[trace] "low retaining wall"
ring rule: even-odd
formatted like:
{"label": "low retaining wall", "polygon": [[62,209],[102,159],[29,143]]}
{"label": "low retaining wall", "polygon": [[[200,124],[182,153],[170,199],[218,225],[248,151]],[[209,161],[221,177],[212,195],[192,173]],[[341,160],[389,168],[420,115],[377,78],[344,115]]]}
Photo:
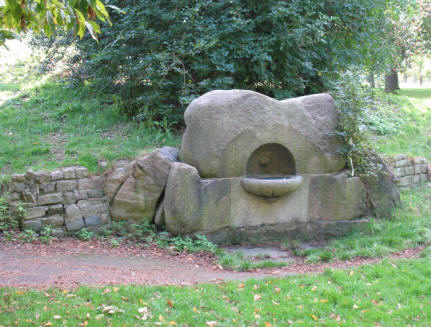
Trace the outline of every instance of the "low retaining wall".
{"label": "low retaining wall", "polygon": [[400,189],[405,189],[412,188],[418,185],[431,179],[431,170],[430,166],[424,158],[416,157],[418,158],[408,158],[405,154],[400,154],[391,159],[390,161],[395,179],[396,183]]}
{"label": "low retaining wall", "polygon": [[[32,229],[39,232],[44,226],[52,226],[53,234],[59,236],[67,232],[74,232],[83,228],[96,229],[110,222],[110,209],[113,210],[112,215],[116,220],[131,220],[126,211],[117,217],[114,211],[114,199],[120,192],[120,187],[126,179],[131,181],[127,190],[131,192],[133,196],[124,200],[125,206],[135,209],[137,205],[142,212],[149,212],[147,217],[142,215],[138,217],[147,220],[151,220],[155,212],[155,203],[164,191],[164,187],[172,162],[176,161],[176,149],[163,148],[136,160],[140,168],[132,169],[137,165],[132,162],[128,173],[117,181],[118,169],[105,176],[92,176],[85,167],[67,167],[48,172],[46,171],[36,172],[29,170],[24,174],[13,174],[10,182],[4,185],[0,185],[0,195],[6,194],[10,211],[21,218],[22,229]],[[401,154],[390,160],[396,184],[402,189],[411,188],[431,179],[431,167],[424,158],[409,158],[405,155]]]}
{"label": "low retaining wall", "polygon": [[24,174],[14,174],[11,181],[5,187],[10,210],[21,218],[22,229],[31,229],[38,231],[48,225],[52,227],[54,235],[63,235],[66,231],[71,232],[87,227],[94,229],[110,222],[108,201],[103,193],[104,176],[91,176],[85,167],[68,167],[49,172],[36,172],[29,170]]}

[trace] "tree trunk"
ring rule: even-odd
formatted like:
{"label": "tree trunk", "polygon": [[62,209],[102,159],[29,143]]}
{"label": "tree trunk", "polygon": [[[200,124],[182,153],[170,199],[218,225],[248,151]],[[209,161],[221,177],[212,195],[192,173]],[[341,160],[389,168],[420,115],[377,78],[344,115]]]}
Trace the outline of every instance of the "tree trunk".
{"label": "tree trunk", "polygon": [[385,92],[390,93],[394,93],[396,89],[397,90],[400,89],[399,84],[398,77],[398,73],[396,69],[391,69],[391,71],[387,74],[385,76]]}
{"label": "tree trunk", "polygon": [[374,73],[372,72],[370,72],[368,76],[368,78],[367,78],[369,83],[372,88],[375,88],[375,82]]}

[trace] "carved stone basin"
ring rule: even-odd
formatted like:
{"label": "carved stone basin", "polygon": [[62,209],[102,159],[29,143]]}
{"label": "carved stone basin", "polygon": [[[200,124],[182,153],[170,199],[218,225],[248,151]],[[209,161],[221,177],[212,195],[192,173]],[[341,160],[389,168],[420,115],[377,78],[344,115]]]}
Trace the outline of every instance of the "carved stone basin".
{"label": "carved stone basin", "polygon": [[250,177],[246,177],[242,179],[242,185],[245,190],[250,193],[256,195],[269,198],[276,197],[280,197],[296,190],[302,183],[302,177],[298,175],[286,175],[282,176],[270,176]]}

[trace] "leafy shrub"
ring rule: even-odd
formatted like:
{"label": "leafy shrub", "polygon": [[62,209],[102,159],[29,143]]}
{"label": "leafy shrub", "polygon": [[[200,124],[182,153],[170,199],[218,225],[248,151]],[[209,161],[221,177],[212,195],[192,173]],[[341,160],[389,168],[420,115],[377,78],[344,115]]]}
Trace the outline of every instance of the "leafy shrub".
{"label": "leafy shrub", "polygon": [[[19,225],[19,221],[9,213],[9,209],[8,204],[5,198],[1,197],[0,198],[0,232],[3,232],[18,229]],[[20,205],[18,208],[18,214],[21,215],[23,211],[23,209]]]}
{"label": "leafy shrub", "polygon": [[18,239],[27,243],[31,243],[37,240],[38,239],[38,235],[35,231],[27,229],[22,232],[21,231],[18,235]]}
{"label": "leafy shrub", "polygon": [[106,28],[97,45],[90,38],[76,44],[80,51],[80,56],[73,56],[72,65],[77,68],[74,75],[77,81],[89,81],[95,89],[114,95],[121,100],[124,110],[133,117],[148,124],[168,127],[181,121],[184,108],[193,99],[209,90],[239,88],[257,91],[278,99],[323,91],[328,81],[333,80],[335,73],[344,69],[351,64],[361,65],[384,61],[385,55],[381,48],[385,43],[381,41],[386,35],[384,15],[387,4],[387,0],[367,1],[334,1],[330,0],[290,1],[224,0],[218,1],[196,0],[187,1],[147,0],[143,1],[125,0],[114,0],[109,2],[125,10],[126,14],[112,13],[113,26]]}
{"label": "leafy shrub", "polygon": [[75,235],[80,239],[84,241],[88,241],[94,236],[94,232],[92,232],[85,228],[79,230]]}
{"label": "leafy shrub", "polygon": [[40,239],[43,243],[50,244],[53,238],[54,238],[52,234],[52,226],[48,225],[48,226],[43,227],[40,233]]}

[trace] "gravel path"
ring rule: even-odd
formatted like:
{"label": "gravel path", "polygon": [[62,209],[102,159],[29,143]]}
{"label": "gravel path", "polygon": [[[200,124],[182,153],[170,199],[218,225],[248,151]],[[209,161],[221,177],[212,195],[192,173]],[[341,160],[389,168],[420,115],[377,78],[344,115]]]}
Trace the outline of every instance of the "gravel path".
{"label": "gravel path", "polygon": [[[382,259],[370,259],[358,258],[348,261],[335,261],[323,264],[305,264],[300,258],[287,267],[249,272],[236,272],[225,270],[215,263],[215,258],[207,255],[193,255],[181,253],[172,254],[169,250],[159,248],[152,246],[146,248],[142,246],[123,246],[113,249],[105,243],[97,241],[85,242],[73,239],[59,240],[50,245],[6,242],[0,242],[0,286],[12,286],[17,287],[40,288],[52,287],[71,288],[81,285],[103,285],[114,284],[118,285],[127,284],[154,285],[180,284],[185,285],[203,282],[282,276],[304,273],[316,273],[321,272],[327,268],[348,268],[360,265],[377,263]],[[393,258],[404,258],[417,257],[422,248],[405,250],[390,256]]]}

